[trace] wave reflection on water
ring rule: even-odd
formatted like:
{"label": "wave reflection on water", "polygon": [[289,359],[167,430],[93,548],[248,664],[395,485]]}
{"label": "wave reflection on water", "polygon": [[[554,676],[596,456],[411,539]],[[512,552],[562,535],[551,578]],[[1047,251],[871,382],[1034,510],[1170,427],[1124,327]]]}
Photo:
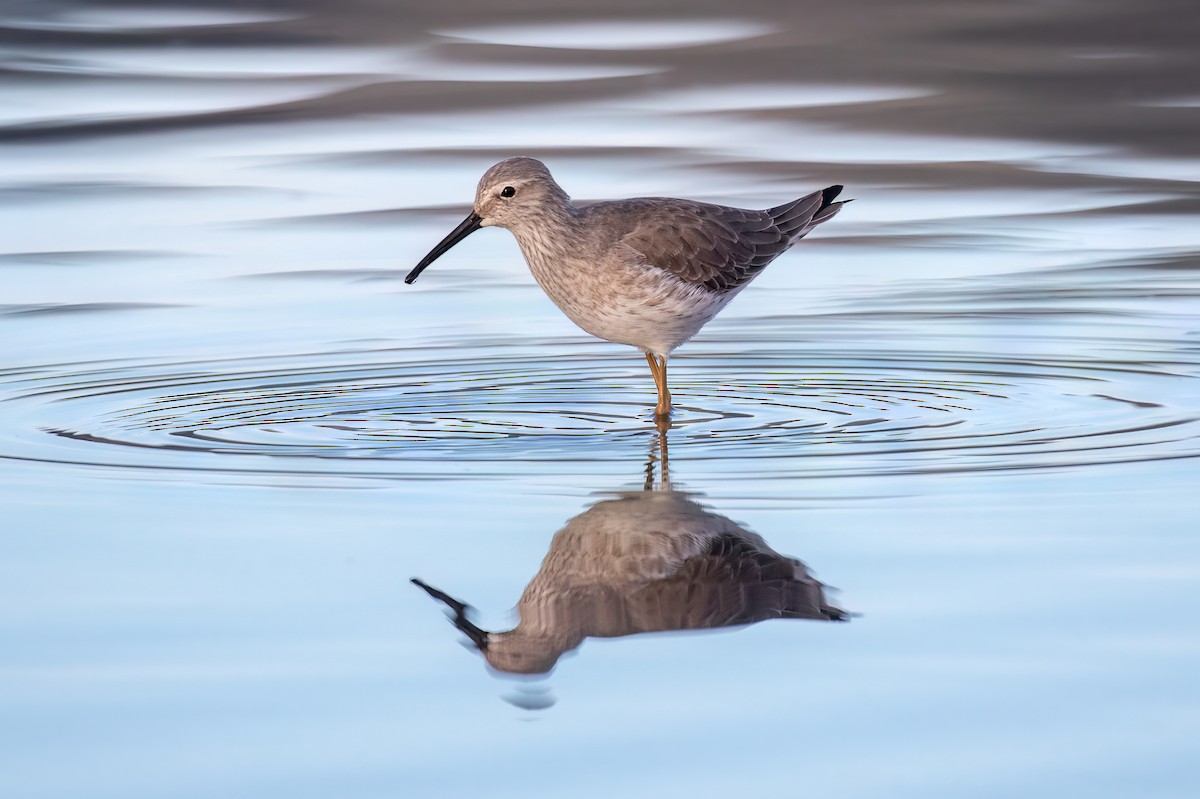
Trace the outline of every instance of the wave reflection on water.
{"label": "wave reflection on water", "polygon": [[[647,432],[651,383],[625,351],[580,353],[564,346],[530,348],[493,346],[485,356],[448,350],[373,350],[216,361],[130,363],[94,368],[45,367],[8,373],[2,382],[5,413],[27,420],[25,429],[10,430],[0,457],[65,464],[239,474],[279,473],[374,478],[402,477],[424,462],[504,462],[506,472],[541,474],[549,462],[625,459]],[[870,346],[757,351],[743,342],[741,349],[677,358],[674,378],[678,400],[672,439],[677,459],[756,459],[759,467],[804,477],[1036,469],[1200,456],[1200,417],[1179,380],[1196,362],[1156,363],[947,350]],[[1041,352],[1070,352],[1065,342],[1039,341]]]}

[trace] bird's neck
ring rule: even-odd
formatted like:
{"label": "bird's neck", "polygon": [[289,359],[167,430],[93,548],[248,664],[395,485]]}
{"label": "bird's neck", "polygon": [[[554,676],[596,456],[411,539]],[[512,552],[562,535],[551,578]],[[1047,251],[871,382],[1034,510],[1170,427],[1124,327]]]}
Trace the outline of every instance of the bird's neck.
{"label": "bird's neck", "polygon": [[530,264],[536,271],[538,266],[560,260],[565,256],[578,251],[581,237],[577,222],[579,212],[565,196],[561,202],[547,203],[540,205],[522,218],[521,223],[510,228]]}

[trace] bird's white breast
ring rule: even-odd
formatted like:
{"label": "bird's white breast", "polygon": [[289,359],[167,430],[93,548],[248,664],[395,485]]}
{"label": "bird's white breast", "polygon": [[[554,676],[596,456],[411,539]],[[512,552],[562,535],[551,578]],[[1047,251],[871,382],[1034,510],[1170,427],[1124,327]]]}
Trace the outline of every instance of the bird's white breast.
{"label": "bird's white breast", "polygon": [[667,272],[640,262],[635,252],[619,245],[595,256],[560,248],[536,231],[522,231],[517,237],[534,278],[549,297],[575,324],[593,336],[666,355],[691,337],[731,300],[734,292],[718,293],[686,283]]}

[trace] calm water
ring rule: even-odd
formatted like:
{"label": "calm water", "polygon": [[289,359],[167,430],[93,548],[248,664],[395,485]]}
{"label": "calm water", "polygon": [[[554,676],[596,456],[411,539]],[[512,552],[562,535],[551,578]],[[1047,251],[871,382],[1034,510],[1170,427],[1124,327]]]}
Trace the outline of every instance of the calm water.
{"label": "calm water", "polygon": [[[1200,467],[1200,59],[1193,2],[850,4],[743,2],[723,13],[663,2],[616,4],[585,18],[535,2],[508,13],[491,4],[261,3],[68,4],[10,0],[0,11],[0,794],[16,797],[313,797],[806,794],[841,797],[1194,797],[1200,731]],[[640,354],[580,334],[535,287],[509,234],[485,230],[458,247],[412,288],[399,279],[462,215],[484,168],[514,153],[542,157],[577,200],[661,194],[763,208],[835,182],[858,200],[772,267],[671,362],[678,413],[664,443],[650,421],[654,387]]]}

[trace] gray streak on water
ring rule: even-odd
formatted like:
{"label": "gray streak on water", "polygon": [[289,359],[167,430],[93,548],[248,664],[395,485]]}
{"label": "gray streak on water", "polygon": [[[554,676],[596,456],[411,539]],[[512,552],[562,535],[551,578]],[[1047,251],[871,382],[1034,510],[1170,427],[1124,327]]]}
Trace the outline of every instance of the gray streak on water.
{"label": "gray streak on water", "polygon": [[[666,2],[612,7],[584,20],[550,6],[279,3],[6,4],[0,14],[0,775],[14,797],[478,795],[484,773],[489,796],[795,792],[841,796],[1190,796],[1197,781],[1197,624],[1200,421],[1199,56],[1194,2],[935,3],[778,4],[752,0],[721,16]],[[514,153],[543,158],[580,201],[657,193],[762,208],[836,182],[859,201],[770,269],[672,361],[678,415],[669,439],[674,485],[707,512],[798,556],[856,617],[839,626],[767,620],[739,631],[588,639],[543,682],[497,683],[409,577],[472,599],[480,626],[500,630],[561,529],[658,468],[651,380],[638,353],[581,336],[534,287],[510,236],[484,231],[459,247],[417,287],[403,287],[402,275],[463,212],[481,170]]]}

